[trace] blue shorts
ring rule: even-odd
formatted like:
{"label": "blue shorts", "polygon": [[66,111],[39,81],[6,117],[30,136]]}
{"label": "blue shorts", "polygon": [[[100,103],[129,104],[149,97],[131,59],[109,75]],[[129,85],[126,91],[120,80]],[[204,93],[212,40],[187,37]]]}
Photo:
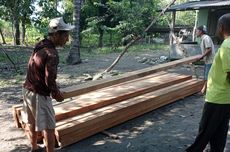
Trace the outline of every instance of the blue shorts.
{"label": "blue shorts", "polygon": [[211,68],[212,64],[205,64],[204,69],[204,80],[207,80],[208,78],[208,74]]}

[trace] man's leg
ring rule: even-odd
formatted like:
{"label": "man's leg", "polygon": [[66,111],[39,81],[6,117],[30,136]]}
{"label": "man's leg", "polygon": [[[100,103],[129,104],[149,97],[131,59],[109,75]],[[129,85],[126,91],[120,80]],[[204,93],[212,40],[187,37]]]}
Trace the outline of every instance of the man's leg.
{"label": "man's leg", "polygon": [[215,104],[205,103],[201,120],[198,134],[194,142],[191,146],[186,149],[187,152],[202,152],[205,148],[213,134],[216,132],[218,125],[218,119],[219,119],[216,115],[216,106]]}
{"label": "man's leg", "polygon": [[221,110],[220,111],[220,115],[222,115],[222,121],[219,126],[216,132],[212,138],[211,137],[210,144],[211,148],[211,152],[223,152],[225,147],[226,141],[229,125],[229,114],[230,108],[226,109],[226,107],[225,107]]}
{"label": "man's leg", "polygon": [[30,141],[31,143],[32,148],[30,149],[34,150],[38,149],[37,140],[37,132],[35,130],[35,125],[29,125],[28,123],[28,125],[29,133],[28,131]]}
{"label": "man's leg", "polygon": [[39,148],[37,144],[37,139],[38,133],[39,132],[35,131],[35,125],[34,121],[35,122],[33,118],[32,117],[30,122],[32,122],[32,124],[27,123],[25,127],[26,127],[26,134],[29,140],[30,140],[31,146],[31,150],[35,150]]}
{"label": "man's leg", "polygon": [[26,123],[27,132],[26,130],[27,137],[30,139],[31,146],[31,150],[35,150],[38,149],[37,140],[37,136],[38,134],[36,130],[35,132],[35,121],[32,111],[28,108],[27,107],[27,111],[29,122],[30,123]]}
{"label": "man's leg", "polygon": [[22,119],[23,123],[24,122],[26,126],[25,125],[26,130],[26,134],[30,141],[32,147],[30,148],[33,150],[34,150],[38,149],[37,140],[37,136],[38,134],[36,130],[35,132],[35,121],[36,105],[35,106],[36,100],[36,94],[31,91],[28,90],[24,88],[22,89],[23,101]]}
{"label": "man's leg", "polygon": [[207,88],[207,84],[208,74],[211,68],[212,64],[205,64],[204,69],[204,83],[203,87],[201,91],[202,94],[205,94]]}
{"label": "man's leg", "polygon": [[186,152],[202,152],[205,148],[208,143],[209,142],[206,134],[208,133],[205,132],[205,128],[207,128],[208,120],[208,116],[210,112],[209,111],[207,107],[208,107],[206,103],[205,104],[203,110],[202,117],[200,121],[198,134],[193,144],[186,149]]}
{"label": "man's leg", "polygon": [[54,129],[48,129],[44,130],[44,135],[45,141],[46,151],[49,152],[54,152],[55,142],[55,138]]}
{"label": "man's leg", "polygon": [[204,84],[202,88],[201,93],[204,95],[206,91],[207,87],[207,80],[204,80]]}

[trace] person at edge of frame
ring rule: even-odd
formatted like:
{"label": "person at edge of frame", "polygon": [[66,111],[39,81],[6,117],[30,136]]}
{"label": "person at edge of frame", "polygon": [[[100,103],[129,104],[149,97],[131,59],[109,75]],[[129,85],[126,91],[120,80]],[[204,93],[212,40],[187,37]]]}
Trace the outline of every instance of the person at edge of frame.
{"label": "person at edge of frame", "polygon": [[198,60],[202,60],[203,59],[205,63],[204,68],[204,83],[203,87],[200,92],[199,94],[202,95],[204,95],[206,91],[207,86],[207,82],[208,74],[210,70],[211,66],[212,65],[215,53],[215,50],[213,42],[211,38],[207,33],[207,29],[205,25],[201,25],[203,26],[199,26],[196,30],[196,35],[201,38],[201,42],[200,46],[202,53],[202,54]]}
{"label": "person at edge of frame", "polygon": [[186,152],[203,152],[209,142],[210,146],[210,152],[223,152],[225,147],[229,125],[230,113],[230,12],[220,17],[218,21],[217,32],[218,36],[224,40],[217,52],[214,58],[213,63],[208,76],[206,97],[205,98],[205,102],[201,119],[199,126],[199,130],[195,140],[193,144],[186,149]]}
{"label": "person at edge of frame", "polygon": [[[59,89],[56,83],[57,73],[57,68],[59,61],[58,50],[57,52],[56,47],[60,46],[64,46],[69,39],[69,32],[75,27],[65,23],[62,17],[51,19],[48,28],[48,37],[42,40],[36,45],[28,63],[27,73],[25,83],[23,84],[23,88],[22,92],[23,96],[23,101],[22,120],[26,125],[28,129],[27,136],[29,137],[31,145],[31,152],[37,152],[46,150],[48,152],[53,152],[55,147],[55,136],[54,131],[56,124],[55,118],[55,114],[52,103],[51,97],[57,101],[60,102],[64,100],[63,93]],[[45,143],[45,147],[41,147],[37,145],[37,136],[39,131],[43,131],[44,139]]]}

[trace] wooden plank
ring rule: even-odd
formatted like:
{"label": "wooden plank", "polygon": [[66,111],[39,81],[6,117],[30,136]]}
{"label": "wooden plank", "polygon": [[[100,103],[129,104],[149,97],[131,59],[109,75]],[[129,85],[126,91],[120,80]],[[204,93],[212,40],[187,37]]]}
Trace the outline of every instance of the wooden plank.
{"label": "wooden plank", "polygon": [[[20,105],[18,105],[12,106],[13,112],[14,121],[17,128],[21,128],[25,131],[26,135],[28,131],[29,131],[27,127],[26,128],[26,124],[22,122],[21,117],[21,111],[23,108],[21,103]],[[40,132],[38,132],[37,142],[42,142],[43,138],[42,133]]]}
{"label": "wooden plank", "polygon": [[[91,102],[87,103],[87,101],[86,101],[84,102],[79,100],[76,100],[81,102],[77,104],[83,103],[84,104],[82,106],[79,107],[82,107],[86,106]],[[170,84],[166,81],[166,83],[164,79],[163,80],[161,76],[162,83],[163,81],[163,86],[165,82],[165,84]],[[172,80],[175,78],[168,77],[168,81],[171,82],[169,80],[173,81]],[[155,91],[155,90],[163,88],[163,87],[160,87],[151,91]],[[178,81],[175,83],[173,84],[176,84],[184,81]],[[72,107],[73,110],[75,108],[74,105],[69,106]],[[158,84],[156,85],[158,86],[160,82],[161,81],[157,80]],[[79,117],[83,116],[81,115],[77,116]],[[184,82],[185,81],[189,79],[185,79]],[[86,102],[86,104],[87,105],[84,105],[85,103]],[[90,110],[90,111],[94,111],[92,110],[94,109]],[[164,86],[164,88],[165,87],[167,86]],[[183,78],[182,76],[181,78]],[[185,76],[184,78],[186,78]],[[178,80],[180,80],[179,78]],[[173,85],[172,83],[171,85]],[[168,86],[170,85],[166,85]],[[102,100],[101,98],[100,100]],[[110,102],[109,100],[108,102]],[[86,117],[85,115],[84,117]],[[58,124],[60,124],[59,122]]]}
{"label": "wooden plank", "polygon": [[[127,79],[127,81],[123,80],[125,81],[117,81],[119,82],[115,81],[111,84],[113,85],[108,85],[110,84],[100,87],[102,86],[97,86],[97,84],[97,82],[100,81],[103,83],[105,82],[106,84],[107,79],[92,81],[90,81],[86,83],[82,84],[69,87],[65,88],[63,88],[63,92],[65,97],[64,96],[65,100],[67,98],[72,98],[72,97],[80,95],[93,91],[107,87],[113,86],[115,85],[119,85],[121,83],[129,83],[141,80],[147,78],[151,77],[155,77],[161,75],[167,74],[167,72],[161,71],[159,72],[158,72],[148,75],[141,77],[139,77],[135,79],[130,79],[132,80]],[[76,94],[73,96],[69,97],[68,94],[71,92],[67,92],[71,89],[73,89],[77,86],[78,87],[84,87],[84,89],[89,89],[89,91],[83,90],[83,92],[80,92]],[[95,85],[94,84],[95,82],[96,84],[95,84],[96,86],[92,86],[92,87],[96,87],[97,88],[93,88],[93,90],[92,90],[91,85]],[[108,79],[111,79],[116,78],[114,77],[110,78]],[[79,90],[78,89],[77,87],[75,91]],[[89,88],[87,88],[87,87],[89,83]],[[119,77],[121,76],[117,76],[115,77]],[[81,89],[78,91],[82,91]]]}
{"label": "wooden plank", "polygon": [[[30,137],[28,137],[29,128],[28,127],[25,123],[21,122],[22,129],[23,129],[25,133],[29,140],[30,140]],[[38,134],[37,139],[37,143],[39,143],[43,141],[43,136],[41,131],[39,131]]]}
{"label": "wooden plank", "polygon": [[73,101],[62,104],[59,105],[54,107],[56,115],[56,120],[59,121],[65,119],[84,113],[118,102],[124,100],[159,89],[178,83],[191,79],[192,77],[190,76],[174,74],[165,74],[165,75],[147,79],[140,81],[137,83],[127,83],[124,85],[106,88],[86,94],[80,96],[76,98]]}
{"label": "wooden plank", "polygon": [[14,105],[13,107],[12,105],[12,110],[14,122],[16,127],[18,128],[22,128],[21,124],[19,120],[20,112],[21,109],[22,111],[22,105]]}
{"label": "wooden plank", "polygon": [[65,119],[84,113],[115,103],[130,98],[146,93],[181,82],[185,81],[192,78],[191,76],[182,75],[173,73],[163,73],[163,75],[152,75],[139,79],[123,83],[109,87],[108,87],[89,93],[76,97],[75,100],[54,106],[56,121],[59,121]]}
{"label": "wooden plank", "polygon": [[[92,111],[89,113],[93,116],[91,117],[84,117],[84,115],[88,115],[87,114],[83,114],[83,118],[79,119],[80,116],[73,117],[69,119],[64,120],[56,123],[58,124],[56,125],[58,130],[61,131],[62,129],[67,131],[66,133],[62,132],[65,134],[73,131],[69,130],[69,127],[74,127],[73,130],[78,129],[80,129],[76,127],[76,125],[81,124],[86,121],[91,120],[91,118],[96,116],[96,117],[100,116],[96,113],[100,113],[102,115],[109,113],[118,109],[120,109],[124,107],[122,106],[128,107],[126,106],[134,105],[141,102],[146,102],[146,100],[149,100],[155,102],[157,101],[154,101],[160,98],[163,98],[164,96],[171,99],[172,98],[170,93],[174,91],[175,90],[180,90],[180,92],[175,95],[181,95],[179,94],[184,92],[179,89],[187,87],[192,87],[192,85],[199,86],[203,83],[201,81],[197,81],[193,79],[194,80],[190,80],[165,88],[140,96],[127,100],[114,104],[111,105],[97,110]],[[66,124],[68,123],[70,123],[70,124]]]}
{"label": "wooden plank", "polygon": [[[147,101],[144,100],[154,100],[153,103],[154,104],[158,103],[156,101],[162,98],[169,98],[171,99],[171,96],[168,96],[168,94],[167,94],[162,97],[162,96],[151,95],[151,97],[148,97],[144,96],[144,98],[134,99],[129,101],[125,101],[121,103],[118,103],[118,105],[114,105],[109,108],[111,109],[101,109],[98,111],[96,110],[89,113],[92,114],[86,117],[82,116],[80,120],[78,115],[76,118],[72,118],[69,120],[69,123],[65,123],[62,125],[59,124],[62,122],[58,122],[57,125],[56,129],[59,131],[59,135],[62,135],[60,136],[73,132],[81,131],[80,130],[82,127],[83,129],[87,126],[83,125],[85,122],[90,123],[92,123],[92,119],[93,121],[95,118],[99,119],[100,117],[103,121],[105,117],[101,117],[108,114],[123,108],[123,106],[128,107],[137,103],[142,103]],[[178,91],[176,95],[180,97],[180,91],[182,93],[184,92],[180,90],[179,94]],[[125,114],[126,116],[129,112],[133,111],[128,109]],[[145,104],[144,108],[148,108],[150,106],[146,105]],[[114,117],[110,117],[109,119],[114,119]],[[135,107],[138,109],[140,109],[140,107]],[[173,97],[172,100],[174,99],[174,96],[172,96]],[[117,114],[113,116],[118,116]],[[136,110],[134,109],[133,109],[134,111]],[[195,83],[194,85],[196,85]],[[197,90],[197,87],[196,88]],[[155,102],[157,103],[154,103]],[[125,105],[122,105],[123,104]]]}
{"label": "wooden plank", "polygon": [[[61,143],[60,141],[62,147],[70,144],[69,141],[70,140],[76,140],[76,136],[78,139],[78,141],[87,137],[94,134],[104,130],[105,129],[112,127],[115,125],[122,123],[128,116],[131,116],[128,119],[128,120],[140,115],[147,112],[146,111],[146,110],[136,113],[132,113],[132,115],[126,115],[127,116],[121,115],[122,116],[118,115],[117,116],[115,120],[110,118],[111,119],[105,120],[103,120],[103,121],[92,126],[88,127],[85,128],[85,131],[75,132],[66,135],[60,138],[61,139]],[[155,105],[155,108],[158,108],[165,105],[166,103],[162,104]],[[186,96],[190,94],[190,93],[186,95],[184,96]],[[181,97],[177,98],[180,99]],[[152,110],[151,108],[150,111]],[[118,119],[120,120],[117,120]],[[99,124],[101,125],[98,125]]]}
{"label": "wooden plank", "polygon": [[[133,102],[128,102],[131,104],[128,106],[126,105],[125,107],[121,108],[114,109],[114,111],[108,111],[108,113],[103,113],[100,117],[100,114],[98,117],[98,114],[94,116],[94,119],[85,120],[81,122],[79,121],[74,122],[72,121],[69,125],[65,126],[60,126],[56,128],[56,132],[59,136],[59,142],[61,145],[63,147],[80,140],[91,135],[108,128],[128,120],[155,109],[167,104],[173,102],[186,96],[190,95],[199,91],[202,86],[203,81],[197,81],[196,83],[180,86],[183,84],[176,85],[179,87],[175,88],[176,90],[168,92],[168,90],[164,89],[163,89],[156,91],[158,95],[157,96],[153,94],[149,97],[151,93],[147,94],[144,102],[143,101],[141,102],[133,99]],[[166,92],[159,96],[160,92],[159,91],[164,92],[162,91],[166,91]],[[64,133],[60,133],[65,130],[67,130],[68,131],[63,134]],[[71,126],[75,126],[71,128],[74,130],[70,130]],[[136,102],[135,105],[131,103]],[[169,89],[170,87],[166,88]],[[120,104],[122,103],[117,103]]]}
{"label": "wooden plank", "polygon": [[[150,75],[137,79],[130,81],[129,81],[122,83],[124,85],[125,84],[137,82],[141,80],[142,80],[155,77],[160,76],[158,75],[162,76],[169,73],[165,72],[159,72],[151,75]],[[19,105],[16,105],[12,106],[13,110],[13,116],[16,122],[14,123],[18,123],[17,113],[16,115],[17,112],[19,115],[22,109],[22,104]],[[59,107],[60,106],[64,108],[65,110],[65,105],[71,104],[70,103],[70,101],[66,102],[63,102],[52,105],[55,107]],[[74,105],[70,105],[69,107],[77,106],[75,104]],[[114,87],[119,86],[120,84],[116,85],[112,86]],[[63,118],[58,119],[60,118],[55,119],[58,121],[59,120]],[[76,104],[81,104],[81,102],[77,103]],[[57,111],[59,110],[54,110]],[[68,108],[67,106],[66,108]],[[72,100],[73,102],[73,99]]]}
{"label": "wooden plank", "polygon": [[64,92],[64,98],[68,98],[83,94],[92,91],[105,87],[131,80],[149,75],[154,73],[172,68],[179,65],[190,63],[197,61],[199,55],[195,55],[197,56],[193,56],[178,60],[162,64],[139,70],[132,72],[127,73],[119,76],[117,76],[107,79],[92,81],[85,84],[76,85],[60,90]]}
{"label": "wooden plank", "polygon": [[[91,136],[93,132],[94,135],[95,131],[96,131],[99,129],[101,129],[101,127],[97,129],[97,130],[93,130],[89,132],[83,132],[82,136],[81,134],[77,134],[79,135],[77,136],[82,138],[80,140],[89,136],[90,134]],[[66,143],[62,143],[62,146],[65,146]],[[68,140],[66,141],[67,143],[68,146],[68,142],[69,142]],[[198,90],[199,92],[200,87]],[[102,121],[105,122],[105,120]],[[115,123],[110,123],[113,124]],[[80,127],[79,129],[81,130]],[[124,119],[123,117],[122,119]],[[119,121],[121,121],[120,119]],[[92,122],[91,120],[90,122]],[[85,129],[87,129],[86,127]],[[61,138],[63,138],[62,136]],[[186,90],[187,90],[187,89],[186,88]],[[181,98],[181,97],[180,96],[180,98]],[[174,97],[174,99],[175,99],[175,98]],[[101,110],[100,109],[100,111],[101,111]],[[145,111],[146,111],[146,110],[145,109]],[[127,112],[127,111],[126,110],[126,112]],[[92,113],[92,112],[91,111],[91,113]],[[130,117],[131,117],[131,116],[130,115]],[[111,118],[110,117],[110,119],[111,119]],[[108,126],[108,125],[107,124],[107,126]],[[91,132],[92,132],[92,133],[91,134]],[[68,134],[68,136],[69,136],[69,135]],[[64,135],[64,137],[65,137],[65,136]],[[71,138],[71,140],[72,140],[72,139]]]}

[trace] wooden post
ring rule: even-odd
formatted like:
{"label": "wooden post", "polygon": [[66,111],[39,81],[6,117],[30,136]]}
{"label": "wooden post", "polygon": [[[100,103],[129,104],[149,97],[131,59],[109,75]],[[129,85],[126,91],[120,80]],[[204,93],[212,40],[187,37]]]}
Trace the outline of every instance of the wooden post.
{"label": "wooden post", "polygon": [[196,10],[195,24],[194,27],[193,31],[192,40],[194,43],[196,36],[196,31],[198,19],[198,10]]}
{"label": "wooden post", "polygon": [[173,43],[173,38],[172,34],[174,33],[175,24],[176,12],[177,11],[173,11],[172,13],[172,17],[171,26],[173,28],[170,28],[170,47]]}

